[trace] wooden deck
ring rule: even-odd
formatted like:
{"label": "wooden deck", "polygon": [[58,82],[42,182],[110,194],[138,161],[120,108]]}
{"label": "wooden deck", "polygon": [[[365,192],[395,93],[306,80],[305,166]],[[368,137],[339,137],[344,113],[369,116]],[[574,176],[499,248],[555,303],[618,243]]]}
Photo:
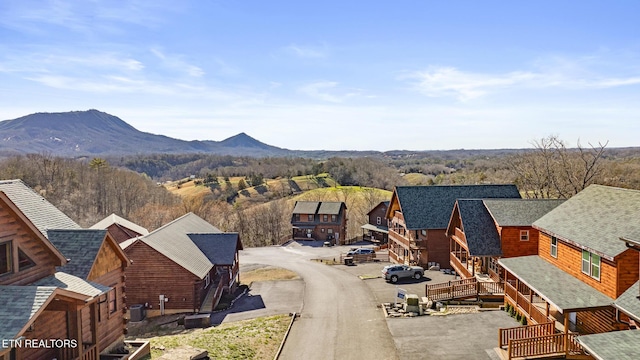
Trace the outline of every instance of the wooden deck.
{"label": "wooden deck", "polygon": [[488,281],[487,282],[479,281],[474,277],[465,279],[455,280],[443,283],[433,284],[426,285],[426,296],[430,299],[434,301],[453,300],[458,299],[477,298],[483,295],[500,295],[504,294],[504,288],[503,283]]}

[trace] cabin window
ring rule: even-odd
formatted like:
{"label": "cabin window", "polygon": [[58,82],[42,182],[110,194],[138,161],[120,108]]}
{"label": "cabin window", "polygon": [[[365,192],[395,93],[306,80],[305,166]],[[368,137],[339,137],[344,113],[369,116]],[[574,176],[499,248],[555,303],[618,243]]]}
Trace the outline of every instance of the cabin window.
{"label": "cabin window", "polygon": [[300,214],[295,214],[295,221],[300,222]]}
{"label": "cabin window", "polygon": [[208,288],[210,284],[210,275],[208,272],[207,275],[206,274],[204,281],[205,279],[205,288]]}
{"label": "cabin window", "polygon": [[18,267],[19,271],[25,270],[35,265],[34,261],[29,258],[21,249],[18,249]]}
{"label": "cabin window", "polygon": [[328,234],[333,234],[333,229],[329,228],[328,230]]}
{"label": "cabin window", "polygon": [[0,244],[0,275],[6,274],[12,272],[12,248],[10,240],[9,242],[5,242]]}
{"label": "cabin window", "polygon": [[332,222],[336,222],[337,220],[337,215],[331,215],[331,220]]}
{"label": "cabin window", "polygon": [[427,235],[427,230],[423,229],[422,231],[421,229],[421,234],[426,237]]}
{"label": "cabin window", "polygon": [[582,272],[587,275],[599,280],[600,278],[600,270],[601,258],[597,255],[590,252],[586,250],[582,250]]}
{"label": "cabin window", "polygon": [[529,241],[529,231],[527,230],[521,230],[520,233],[520,240],[523,241]]}
{"label": "cabin window", "polygon": [[328,215],[324,214],[323,217],[323,222],[328,222]]}
{"label": "cabin window", "polygon": [[108,292],[107,297],[109,314],[111,314],[115,313],[117,309],[117,305],[116,290],[117,289],[113,288]]}
{"label": "cabin window", "polygon": [[377,217],[376,221],[377,225],[381,225],[381,217]]}
{"label": "cabin window", "polygon": [[557,239],[554,235],[552,238],[551,236],[551,247],[550,252],[552,257],[557,258]]}
{"label": "cabin window", "polygon": [[321,228],[321,233],[325,233],[325,228]]}
{"label": "cabin window", "polygon": [[312,214],[308,214],[308,221],[313,221],[314,215]]}

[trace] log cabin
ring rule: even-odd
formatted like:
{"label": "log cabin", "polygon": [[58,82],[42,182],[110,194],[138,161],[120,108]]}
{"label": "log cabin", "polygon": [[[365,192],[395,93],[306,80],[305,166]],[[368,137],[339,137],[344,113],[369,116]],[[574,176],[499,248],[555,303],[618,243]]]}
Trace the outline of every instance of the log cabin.
{"label": "log cabin", "polygon": [[[540,232],[538,255],[499,259],[498,264],[504,269],[505,291],[505,303],[526,318],[529,324],[553,324],[552,328],[538,337],[525,339],[511,338],[520,341],[548,341],[552,336],[556,349],[566,354],[581,351],[577,339],[578,335],[597,334],[630,328],[628,315],[621,316],[614,304],[637,283],[639,278],[638,253],[619,240],[622,235],[637,232],[640,215],[640,191],[597,185],[591,185],[551,211],[533,223],[533,227]],[[500,344],[506,346],[502,334],[508,333],[501,331]]]}
{"label": "log cabin", "polygon": [[146,235],[150,232],[145,228],[119,216],[115,214],[112,214],[90,227],[90,229],[104,229],[108,231],[111,236],[117,243],[121,243],[129,239]]}
{"label": "log cabin", "polygon": [[389,223],[389,250],[390,260],[397,263],[414,264],[427,267],[431,264],[438,264],[443,268],[450,268],[449,241],[447,229],[454,205],[457,199],[464,198],[521,198],[516,185],[440,185],[438,186],[399,186],[395,188],[385,216]]}
{"label": "log cabin", "polygon": [[347,227],[347,217],[346,212],[347,208],[345,202],[326,202],[304,201],[296,201],[292,214],[291,222],[293,239],[330,241],[334,244],[340,245],[346,243]]}
{"label": "log cabin", "polygon": [[[113,297],[114,288],[87,280],[91,278],[99,281],[103,279],[100,275],[114,276],[104,271],[104,263],[113,260],[99,255],[84,263],[91,269],[85,279],[63,271],[74,269],[73,261],[85,262],[84,258],[69,257],[51,243],[47,236],[51,229],[61,228],[65,231],[82,231],[78,225],[42,197],[19,180],[0,181],[0,303],[4,304],[0,308],[0,339],[7,340],[0,343],[0,360],[19,359],[97,359],[100,353],[122,345],[123,329],[123,315],[121,311],[109,311],[106,318],[101,316],[100,307],[103,300],[110,306],[120,299]],[[115,276],[121,280],[123,271],[120,267]],[[56,342],[44,345],[38,341],[47,340]]]}
{"label": "log cabin", "polygon": [[[146,307],[148,316],[189,312],[196,313],[203,309],[210,308],[206,302],[216,303],[221,295],[218,289],[223,279],[218,273],[219,269],[196,244],[190,237],[194,234],[222,234],[220,230],[191,212],[157,229],[144,236],[128,240],[120,244],[127,256],[131,259],[132,263],[126,270],[127,288],[127,300],[130,305],[142,305]],[[230,275],[237,276],[237,251],[242,248],[239,239],[233,245],[235,262],[226,265],[233,267]],[[219,298],[211,297],[211,291]]]}
{"label": "log cabin", "polygon": [[496,261],[500,258],[533,255],[538,254],[538,230],[533,228],[532,223],[565,201],[564,200],[550,199],[458,199],[455,204],[447,230],[447,235],[450,239],[450,266],[463,278],[469,278],[477,275],[499,281],[500,277],[500,271]]}
{"label": "log cabin", "polygon": [[384,201],[372,208],[367,214],[368,223],[361,226],[363,230],[363,240],[369,240],[375,243],[382,244],[388,244],[388,228],[389,222],[385,215],[386,215],[386,211],[389,206],[389,201]]}

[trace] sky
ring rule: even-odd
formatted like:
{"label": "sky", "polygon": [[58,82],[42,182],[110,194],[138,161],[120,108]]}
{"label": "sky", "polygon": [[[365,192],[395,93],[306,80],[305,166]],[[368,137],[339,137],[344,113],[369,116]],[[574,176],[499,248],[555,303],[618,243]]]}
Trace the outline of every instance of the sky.
{"label": "sky", "polygon": [[640,1],[491,1],[388,1],[170,0],[95,0],[63,1],[1,0],[0,5],[0,120],[13,119],[37,112],[60,112],[95,109],[117,116],[139,130],[185,140],[221,140],[242,132],[270,145],[297,150],[423,150],[529,148],[534,141],[554,134],[570,145],[608,143],[608,147],[640,146]]}

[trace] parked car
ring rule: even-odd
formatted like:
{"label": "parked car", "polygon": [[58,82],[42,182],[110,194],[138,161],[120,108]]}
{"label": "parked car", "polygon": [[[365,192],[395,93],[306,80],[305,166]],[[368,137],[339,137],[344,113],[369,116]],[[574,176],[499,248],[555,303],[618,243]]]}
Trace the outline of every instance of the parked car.
{"label": "parked car", "polygon": [[359,255],[375,255],[375,251],[373,249],[369,248],[354,248],[356,249],[352,249],[349,251],[347,253],[348,256]]}
{"label": "parked car", "polygon": [[421,279],[424,275],[424,269],[418,266],[396,265],[388,265],[383,268],[382,273],[384,277],[387,281],[391,281],[392,283],[396,283],[399,279],[404,278],[413,278],[417,280]]}

